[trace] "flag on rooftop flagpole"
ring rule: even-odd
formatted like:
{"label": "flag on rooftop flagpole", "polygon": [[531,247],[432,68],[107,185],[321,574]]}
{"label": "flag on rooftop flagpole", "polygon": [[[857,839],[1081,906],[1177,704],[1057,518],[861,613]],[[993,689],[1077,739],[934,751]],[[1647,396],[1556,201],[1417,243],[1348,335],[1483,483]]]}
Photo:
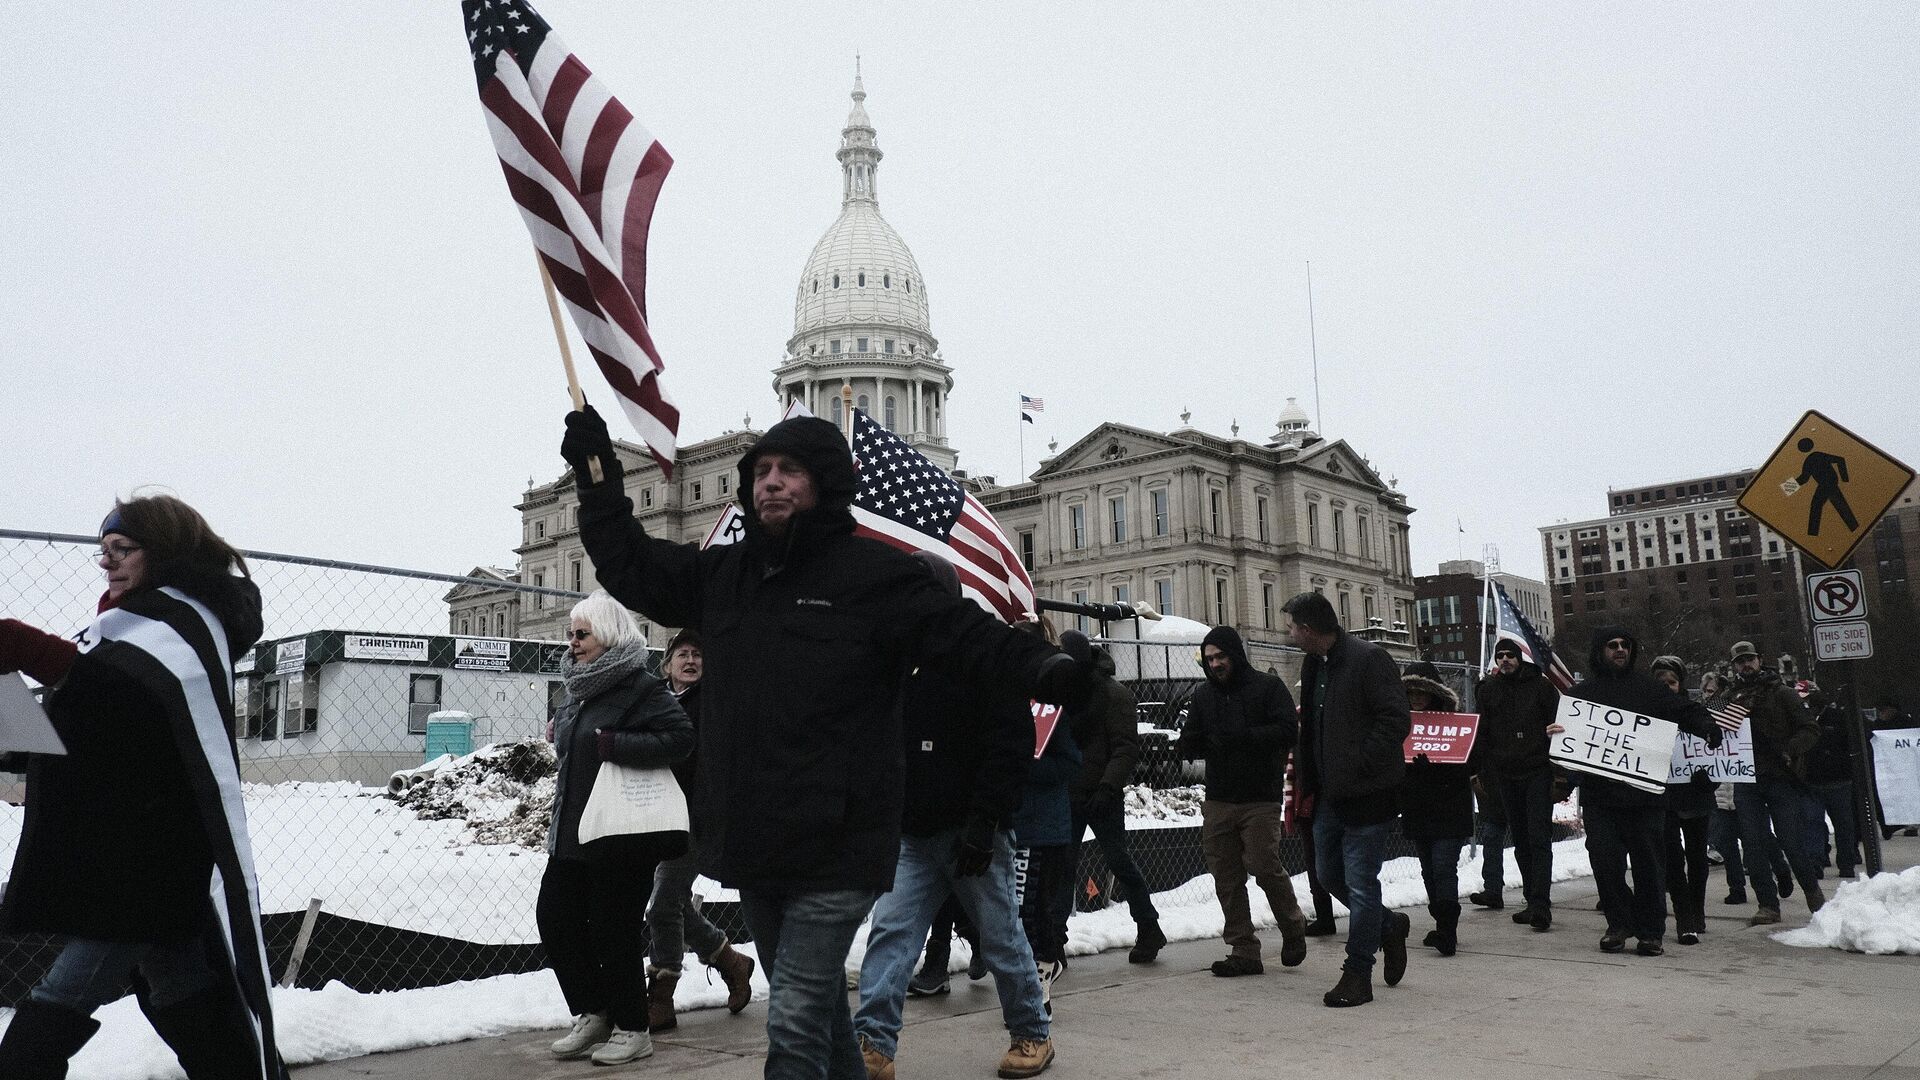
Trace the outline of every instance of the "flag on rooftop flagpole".
{"label": "flag on rooftop flagpole", "polygon": [[1519,613],[1499,581],[1491,581],[1494,597],[1493,637],[1496,644],[1503,639],[1513,641],[1520,651],[1522,658],[1536,667],[1562,692],[1575,685],[1572,674],[1527,619]]}
{"label": "flag on rooftop flagpole", "polygon": [[958,572],[963,593],[1006,621],[1013,622],[1036,610],[1034,585],[992,514],[956,480],[860,409],[855,409],[852,449],[858,471],[858,488],[852,507],[857,532],[906,551],[928,550],[947,558]]}
{"label": "flag on rooftop flagpole", "polygon": [[1026,395],[1020,395],[1021,420],[1027,423],[1034,423],[1032,413],[1044,411],[1044,400],[1040,398],[1030,397]]}
{"label": "flag on rooftop flagpole", "polygon": [[465,27],[487,120],[506,179],[552,282],[570,310],[584,342],[634,428],[668,476],[672,472],[679,415],[661,385],[662,362],[647,325],[645,293],[647,235],[657,196],[673,161],[666,151],[565,45],[525,0],[462,0]]}

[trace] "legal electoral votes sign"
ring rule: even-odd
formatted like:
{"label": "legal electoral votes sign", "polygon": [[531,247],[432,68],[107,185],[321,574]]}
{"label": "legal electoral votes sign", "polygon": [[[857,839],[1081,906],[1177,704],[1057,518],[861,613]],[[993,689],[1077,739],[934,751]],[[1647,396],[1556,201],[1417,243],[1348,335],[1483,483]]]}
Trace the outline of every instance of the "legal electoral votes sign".
{"label": "legal electoral votes sign", "polygon": [[1597,775],[1649,792],[1662,793],[1667,785],[1678,728],[1672,722],[1627,710],[1562,695],[1557,723],[1566,730],[1550,736],[1549,756],[1566,767]]}

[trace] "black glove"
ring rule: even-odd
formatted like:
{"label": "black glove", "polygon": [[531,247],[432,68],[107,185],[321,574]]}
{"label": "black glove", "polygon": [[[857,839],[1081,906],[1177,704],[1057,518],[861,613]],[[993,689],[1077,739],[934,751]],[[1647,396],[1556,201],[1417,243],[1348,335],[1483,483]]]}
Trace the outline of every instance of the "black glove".
{"label": "black glove", "polygon": [[990,867],[994,854],[996,829],[991,821],[980,813],[970,815],[955,841],[954,854],[956,876],[964,877],[984,875]]}
{"label": "black glove", "polygon": [[[620,490],[624,470],[616,453],[605,420],[588,404],[582,410],[569,412],[565,419],[566,432],[560,448],[561,456],[573,469],[579,489],[584,493],[588,488],[610,485],[612,490]],[[590,462],[600,462],[602,473],[601,481],[593,481]]]}
{"label": "black glove", "polygon": [[1700,769],[1693,772],[1689,782],[1695,787],[1710,790],[1717,786],[1711,778],[1710,773],[1704,769]]}
{"label": "black glove", "polygon": [[1041,672],[1033,696],[1038,700],[1071,708],[1083,708],[1091,699],[1093,688],[1092,669],[1090,665],[1077,662],[1063,653],[1048,662]]}
{"label": "black glove", "polygon": [[1101,783],[1088,797],[1087,808],[1089,817],[1100,817],[1110,813],[1118,806],[1122,797],[1120,792],[1110,785]]}

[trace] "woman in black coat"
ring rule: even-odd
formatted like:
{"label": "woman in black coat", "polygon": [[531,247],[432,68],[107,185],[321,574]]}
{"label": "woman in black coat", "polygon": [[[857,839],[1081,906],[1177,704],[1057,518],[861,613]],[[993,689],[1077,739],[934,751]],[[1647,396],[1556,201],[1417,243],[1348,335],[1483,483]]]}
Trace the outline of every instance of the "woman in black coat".
{"label": "woman in black coat", "polygon": [[262,630],[261,599],[242,558],[187,503],[163,494],[118,502],[101,526],[98,559],[107,581],[95,621],[68,640],[12,620],[0,620],[0,672],[21,671],[49,688],[45,704],[65,753],[21,755],[28,775],[25,818],[0,916],[0,933],[55,935],[59,956],[16,1011],[0,1045],[0,1076],[13,1080],[56,1080],[67,1075],[67,1062],[100,1027],[91,1015],[133,984],[141,1007],[191,1079],[286,1076],[274,1043],[256,883],[233,744],[233,660],[255,644]]}
{"label": "woman in black coat", "polygon": [[[1443,956],[1453,956],[1457,948],[1457,927],[1460,914],[1458,866],[1460,851],[1473,832],[1470,766],[1463,764],[1437,764],[1421,754],[1408,764],[1398,795],[1404,834],[1415,846],[1429,898],[1428,908],[1436,927],[1423,938],[1423,944],[1436,949]],[[1455,712],[1458,708],[1458,695],[1439,681],[1439,671],[1429,662],[1411,663],[1402,678],[1411,711]]]}
{"label": "woman in black coat", "polygon": [[553,815],[548,838],[549,861],[535,910],[542,941],[575,1021],[569,1033],[550,1045],[551,1054],[564,1060],[591,1056],[594,1064],[623,1064],[651,1055],[646,982],[645,909],[658,863],[685,854],[688,840],[683,812],[678,830],[603,836],[581,843],[580,824],[604,762],[641,769],[664,768],[684,759],[693,750],[694,726],[664,681],[647,672],[645,639],[630,613],[603,591],[597,591],[572,609],[569,656],[564,669],[568,698],[556,713],[553,734],[558,765]]}

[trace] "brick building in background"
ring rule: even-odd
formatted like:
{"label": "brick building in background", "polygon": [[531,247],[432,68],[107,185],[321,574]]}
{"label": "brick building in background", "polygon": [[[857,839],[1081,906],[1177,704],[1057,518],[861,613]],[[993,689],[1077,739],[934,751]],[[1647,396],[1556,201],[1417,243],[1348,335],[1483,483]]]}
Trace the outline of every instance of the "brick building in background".
{"label": "brick building in background", "polygon": [[1593,627],[1623,623],[1641,637],[1643,657],[1674,653],[1693,669],[1724,664],[1733,641],[1752,640],[1768,665],[1799,673],[1806,669],[1808,635],[1801,556],[1796,548],[1735,505],[1756,470],[1747,470],[1609,491],[1607,517],[1541,527],[1544,562],[1556,626],[1554,642],[1572,668],[1584,671]]}
{"label": "brick building in background", "polygon": [[[1486,565],[1477,559],[1440,562],[1437,573],[1415,577],[1416,643],[1421,658],[1431,661],[1465,663],[1485,668],[1486,660],[1481,654],[1482,603]],[[1548,586],[1538,580],[1496,571],[1492,577],[1501,584],[1512,602],[1542,635],[1552,640],[1555,622]]]}

